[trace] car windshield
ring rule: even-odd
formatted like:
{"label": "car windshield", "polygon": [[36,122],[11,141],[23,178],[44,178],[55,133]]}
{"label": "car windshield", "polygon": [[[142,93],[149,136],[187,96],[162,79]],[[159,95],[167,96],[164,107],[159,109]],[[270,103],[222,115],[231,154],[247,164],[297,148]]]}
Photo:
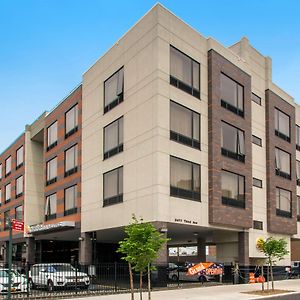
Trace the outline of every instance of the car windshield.
{"label": "car windshield", "polygon": [[58,272],[68,272],[75,271],[75,270],[71,265],[67,265],[68,264],[64,265],[53,265],[49,266],[44,270],[47,272],[53,273]]}

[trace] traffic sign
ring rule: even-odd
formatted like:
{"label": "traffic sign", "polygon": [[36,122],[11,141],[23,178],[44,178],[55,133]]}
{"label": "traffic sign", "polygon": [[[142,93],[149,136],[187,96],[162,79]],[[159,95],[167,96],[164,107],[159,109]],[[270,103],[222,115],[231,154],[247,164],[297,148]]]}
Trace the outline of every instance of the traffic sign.
{"label": "traffic sign", "polygon": [[24,223],[25,222],[14,219],[12,219],[11,224],[12,222],[12,229],[18,231],[24,231]]}

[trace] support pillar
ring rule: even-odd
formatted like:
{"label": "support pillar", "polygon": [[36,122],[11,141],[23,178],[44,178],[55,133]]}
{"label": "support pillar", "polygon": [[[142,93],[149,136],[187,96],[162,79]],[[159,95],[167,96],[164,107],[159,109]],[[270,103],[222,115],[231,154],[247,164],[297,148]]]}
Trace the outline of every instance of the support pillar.
{"label": "support pillar", "polygon": [[238,235],[238,252],[239,262],[239,266],[241,277],[243,283],[247,283],[248,282],[249,274],[249,261],[250,263],[249,256],[249,232],[243,231],[245,232],[239,232]]}
{"label": "support pillar", "polygon": [[197,240],[197,256],[198,262],[206,262],[206,243],[205,245],[206,240],[202,238],[198,237]]}
{"label": "support pillar", "polygon": [[93,250],[92,236],[92,232],[83,232],[85,233],[81,233],[81,235],[79,239],[79,263],[82,265],[90,265],[92,264]]}
{"label": "support pillar", "polygon": [[26,246],[27,244],[26,251],[26,262],[30,264],[30,265],[35,263],[36,257],[36,247],[35,239],[32,237],[28,237],[26,241]]}

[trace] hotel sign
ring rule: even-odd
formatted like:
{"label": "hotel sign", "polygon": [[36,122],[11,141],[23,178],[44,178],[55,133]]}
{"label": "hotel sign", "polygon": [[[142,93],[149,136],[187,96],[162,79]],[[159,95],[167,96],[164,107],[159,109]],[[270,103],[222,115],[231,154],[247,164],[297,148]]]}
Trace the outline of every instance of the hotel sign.
{"label": "hotel sign", "polygon": [[49,224],[41,224],[33,225],[29,226],[28,231],[29,234],[42,233],[46,232],[55,231],[62,229],[67,229],[74,228],[75,226],[75,222],[73,221],[63,221],[61,222]]}

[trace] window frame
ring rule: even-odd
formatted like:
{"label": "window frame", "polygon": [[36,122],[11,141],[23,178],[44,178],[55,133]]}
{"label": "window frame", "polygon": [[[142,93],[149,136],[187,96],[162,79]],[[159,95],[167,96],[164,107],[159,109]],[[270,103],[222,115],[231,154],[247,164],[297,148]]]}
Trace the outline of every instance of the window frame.
{"label": "window frame", "polygon": [[[276,215],[282,217],[288,218],[292,218],[292,192],[289,190],[276,186]],[[279,209],[277,206],[277,190],[281,191],[282,190],[286,191],[290,193],[290,211],[287,211],[280,208],[280,192],[279,195]]]}
{"label": "window frame", "polygon": [[[201,202],[201,165],[197,163],[178,157],[170,155],[170,161],[169,159],[170,165],[170,197],[174,197],[199,202]],[[173,187],[171,183],[172,173],[171,163],[172,159],[174,159],[182,161],[191,165],[191,177],[192,189],[190,190],[185,189],[174,186]],[[199,192],[197,192],[194,186],[194,166],[199,168]]]}
{"label": "window frame", "polygon": [[[103,114],[107,113],[109,111],[124,101],[124,89],[125,83],[124,85],[125,79],[124,81],[125,75],[125,69],[123,64],[117,71],[116,71],[105,80],[104,79],[103,86]],[[105,85],[108,80],[109,80],[119,72],[123,69],[123,77],[122,88],[122,92],[116,96],[118,97],[107,104],[105,104],[105,89],[106,91]]]}
{"label": "window frame", "polygon": [[[5,187],[4,194],[5,192],[4,202],[5,204],[10,202],[12,198],[12,187],[11,182],[10,182],[6,184]],[[11,197],[7,198],[7,187],[10,186],[10,196]]]}
{"label": "window frame", "polygon": [[[182,51],[170,44],[169,52],[169,56],[170,70],[169,69],[170,75],[170,84],[175,87],[201,100],[200,93],[201,95],[201,64],[197,61]],[[183,55],[189,59],[191,64],[191,80],[192,84],[191,86],[185,82],[175,77],[171,72],[172,65],[171,60],[171,48]],[[194,64],[198,65],[199,71],[199,89],[197,89],[194,85],[194,76],[193,72]]]}
{"label": "window frame", "polygon": [[[23,145],[19,147],[16,151],[16,170],[20,168],[24,165],[24,147]],[[20,152],[22,148],[22,161],[20,162],[18,162],[18,160],[19,154],[18,156],[19,150]]]}
{"label": "window frame", "polygon": [[[15,219],[19,221],[23,221],[24,217],[23,205],[22,204],[15,207]],[[22,217],[20,220],[17,216],[17,209],[19,208],[22,207]]]}
{"label": "window frame", "polygon": [[[18,198],[22,196],[24,192],[24,179],[23,175],[21,175],[15,179],[15,197]],[[22,190],[19,194],[18,191],[18,180],[22,179],[20,180],[22,180]]]}
{"label": "window frame", "polygon": [[[118,166],[120,167],[117,167],[104,173],[103,174],[103,207],[105,207],[120,203],[124,202],[123,201],[124,185],[124,167],[122,166]],[[118,192],[117,194],[108,198],[105,198],[105,175],[118,170],[117,179],[117,184],[116,184]],[[120,194],[120,171],[122,168],[122,190]]]}
{"label": "window frame", "polygon": [[[57,175],[58,169],[58,160],[57,156],[55,156],[53,157],[46,162],[46,186],[50,185],[56,182],[57,182],[57,177],[58,173]],[[49,165],[51,161],[55,160],[56,158],[56,176],[52,178],[48,178],[48,165]]]}
{"label": "window frame", "polygon": [[[275,147],[275,174],[278,176],[282,177],[286,179],[291,180],[291,154],[288,152],[278,147]],[[283,171],[281,171],[281,169],[276,166],[278,165],[277,163],[276,154],[276,150],[283,152],[289,155],[289,169],[290,173],[287,173]],[[281,165],[281,162],[278,163]],[[280,154],[279,157],[280,159]]]}
{"label": "window frame", "polygon": [[[170,100],[170,122],[169,126],[170,130],[170,140],[177,142],[184,145],[189,146],[195,149],[201,150],[201,114],[179,103],[172,100]],[[176,131],[172,130],[172,119],[171,106],[173,105],[177,105],[191,112],[191,121],[192,133],[192,137],[187,136]],[[198,115],[199,119],[199,140],[195,139],[194,136],[194,114]]]}
{"label": "window frame", "polygon": [[299,152],[300,150],[300,126],[296,124],[296,148]]}
{"label": "window frame", "polygon": [[[48,151],[55,147],[56,145],[57,147],[58,139],[58,120],[55,120],[55,121],[51,123],[52,124],[47,127],[47,151]],[[53,127],[55,123],[56,125],[56,141],[55,141],[50,144],[49,143],[49,129],[51,129],[52,125]]]}
{"label": "window frame", "polygon": [[[78,209],[77,210],[78,204],[78,185],[76,184],[74,184],[64,189],[64,216],[70,215],[72,214],[76,214]],[[67,190],[72,189],[70,188],[74,189],[73,188],[75,189],[74,194],[74,207],[73,207],[70,209],[66,210],[66,194]]]}
{"label": "window frame", "polygon": [[[124,148],[124,116],[122,116],[117,119],[111,122],[104,127],[103,128],[103,160],[105,160],[122,152],[123,152]],[[118,145],[116,147],[112,148],[107,151],[105,151],[105,136],[106,138],[105,130],[111,125],[115,123],[116,122],[118,122],[118,128],[117,132],[118,136]],[[123,140],[122,143],[119,143],[120,141],[120,121],[122,118],[122,128],[121,127],[122,133]]]}
{"label": "window frame", "polygon": [[[78,131],[79,121],[79,104],[77,103],[75,103],[72,107],[67,110],[64,115],[65,131],[65,139],[72,135]],[[70,113],[71,110],[77,108],[77,120],[76,117],[76,110],[75,110],[74,115],[75,126],[67,132],[67,114]]]}
{"label": "window frame", "polygon": [[255,103],[261,106],[262,105],[261,102],[261,97],[260,97],[256,94],[252,92],[251,95],[251,100]]}
{"label": "window frame", "polygon": [[[5,178],[9,176],[11,174],[12,170],[12,157],[10,154],[5,160]],[[7,163],[9,159],[10,163],[10,169],[7,173]]]}
{"label": "window frame", "polygon": [[253,177],[252,183],[253,181],[253,186],[259,188],[263,188],[263,184],[262,180],[255,177]]}
{"label": "window frame", "polygon": [[[45,221],[47,221],[51,220],[56,219],[57,213],[57,194],[56,192],[51,194],[50,194],[46,196],[45,210],[44,213]],[[49,207],[51,207],[51,197],[53,196],[55,195],[56,206],[56,210],[55,213],[53,213],[49,214]],[[48,212],[46,215],[46,211]],[[50,211],[51,213],[51,208]]]}
{"label": "window frame", "polygon": [[[78,162],[79,158],[78,151],[78,145],[77,143],[67,148],[64,152],[64,177],[67,177],[77,172],[78,171],[78,167],[79,163]],[[67,152],[71,150],[73,148],[75,148],[74,153],[74,167],[68,170],[66,169],[67,157]]]}
{"label": "window frame", "polygon": [[[276,107],[274,107],[274,125],[275,135],[284,140],[290,143],[291,139],[290,140],[291,134],[291,122],[290,117],[289,115],[278,108]],[[280,128],[279,115],[280,113],[288,117],[289,133],[289,135],[288,136],[280,131],[279,126]],[[279,124],[276,124],[276,120],[275,115],[276,111],[278,113],[277,118],[277,123]],[[276,130],[276,125],[279,128],[277,129]]]}
{"label": "window frame", "polygon": [[[262,139],[255,135],[252,135],[252,143],[260,147],[262,147]],[[260,142],[255,142],[255,141],[259,141]]]}
{"label": "window frame", "polygon": [[297,221],[300,222],[300,197],[298,194],[297,197]]}

